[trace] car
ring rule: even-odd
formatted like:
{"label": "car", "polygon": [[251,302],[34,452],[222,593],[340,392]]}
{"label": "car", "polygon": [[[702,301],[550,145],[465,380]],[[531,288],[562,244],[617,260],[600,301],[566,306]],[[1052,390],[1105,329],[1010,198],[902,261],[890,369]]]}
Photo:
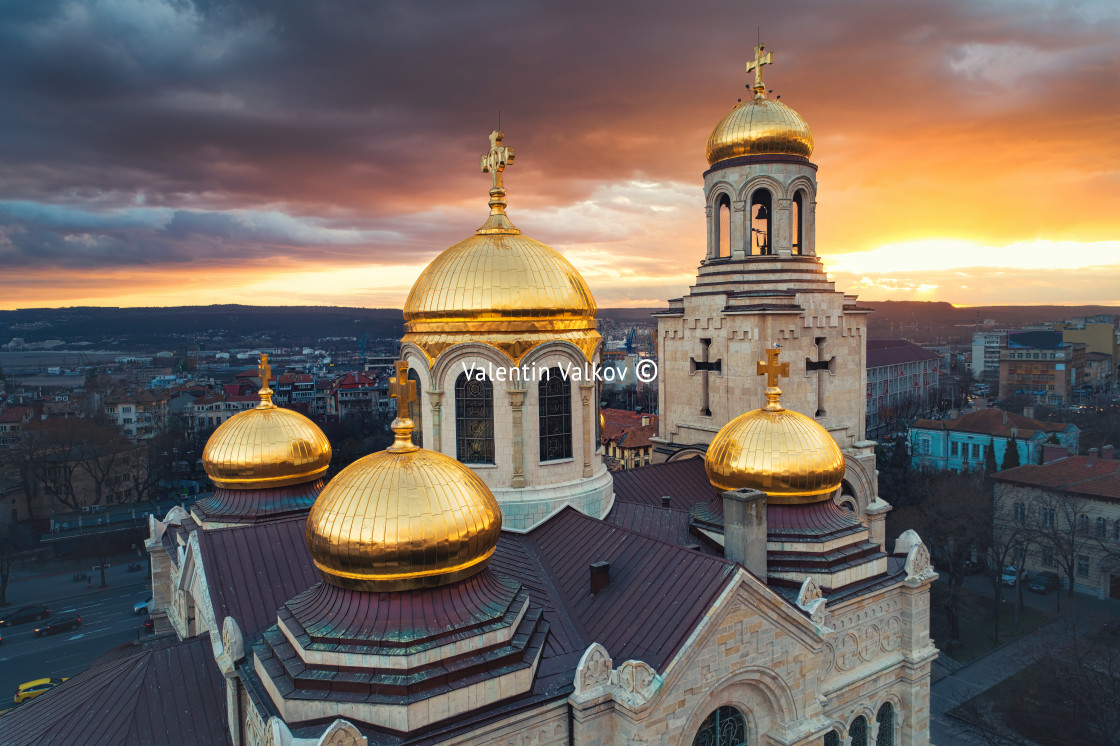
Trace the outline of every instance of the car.
{"label": "car", "polygon": [[154,623],[152,618],[149,616],[143,621],[143,628],[145,632],[150,634],[154,632]]}
{"label": "car", "polygon": [[149,607],[153,600],[150,596],[148,599],[136,603],[133,607],[133,613],[137,615],[145,615],[149,613]]}
{"label": "car", "polygon": [[35,634],[41,637],[69,630],[76,630],[82,625],[81,617],[75,614],[69,614],[56,617],[46,624],[35,628]]}
{"label": "car", "polygon": [[1028,585],[1028,589],[1033,592],[1045,594],[1060,587],[1060,580],[1056,573],[1049,571],[1045,571],[1036,574],[1032,577]]}
{"label": "car", "polygon": [[984,568],[983,564],[980,562],[972,560],[967,560],[963,563],[962,568],[964,573],[969,575],[981,573]]}
{"label": "car", "polygon": [[69,679],[67,678],[41,678],[18,685],[17,691],[13,698],[14,703],[19,704],[25,701],[39,696]]}
{"label": "car", "polygon": [[1001,583],[1008,586],[1014,587],[1019,580],[1025,581],[1029,580],[1029,574],[1025,571],[1018,571],[1016,567],[1012,565],[1008,565],[1003,568],[1000,579]]}
{"label": "car", "polygon": [[47,619],[50,615],[50,609],[45,605],[34,605],[26,606],[10,611],[0,618],[0,627],[9,626],[26,622]]}

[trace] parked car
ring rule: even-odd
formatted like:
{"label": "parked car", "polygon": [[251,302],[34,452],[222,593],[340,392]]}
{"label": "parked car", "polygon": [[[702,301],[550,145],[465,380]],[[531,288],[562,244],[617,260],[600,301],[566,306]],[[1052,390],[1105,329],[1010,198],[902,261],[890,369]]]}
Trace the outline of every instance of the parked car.
{"label": "parked car", "polygon": [[1019,572],[1016,567],[1012,565],[1004,566],[1000,579],[1002,584],[1014,587],[1019,580],[1025,581],[1029,580],[1029,574],[1026,570]]}
{"label": "parked car", "polygon": [[139,615],[145,615],[149,613],[149,607],[153,600],[150,596],[148,599],[135,603],[133,609],[133,613]]}
{"label": "parked car", "polygon": [[20,684],[12,700],[17,704],[39,696],[67,680],[67,678],[42,678]]}
{"label": "parked car", "polygon": [[1045,571],[1036,574],[1032,577],[1028,585],[1028,589],[1033,592],[1040,593],[1046,593],[1060,588],[1060,580],[1056,573],[1049,571]]}
{"label": "parked car", "polygon": [[962,568],[964,573],[969,575],[981,573],[985,567],[981,562],[970,560],[966,560],[963,564]]}
{"label": "parked car", "polygon": [[41,637],[69,630],[77,630],[81,625],[81,617],[75,614],[69,614],[56,617],[46,624],[39,627],[35,628],[35,634]]}
{"label": "parked car", "polygon": [[9,626],[26,622],[47,619],[50,615],[50,609],[44,605],[31,605],[16,609],[4,614],[0,619],[0,627]]}
{"label": "parked car", "polygon": [[154,623],[152,618],[149,616],[143,621],[143,628],[145,632],[150,634],[154,632]]}

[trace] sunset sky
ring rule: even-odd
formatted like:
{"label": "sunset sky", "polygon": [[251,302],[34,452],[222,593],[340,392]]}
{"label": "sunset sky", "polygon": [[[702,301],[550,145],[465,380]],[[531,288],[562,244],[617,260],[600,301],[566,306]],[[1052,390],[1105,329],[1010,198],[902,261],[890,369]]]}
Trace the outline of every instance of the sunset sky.
{"label": "sunset sky", "polygon": [[744,90],[757,27],[775,58],[765,82],[813,128],[818,175],[817,248],[838,286],[869,300],[943,300],[959,304],[1120,303],[1120,3],[855,0],[781,3],[697,2],[279,2],[275,0],[37,0],[0,4],[0,307],[212,304],[399,306],[425,263],[483,223],[490,179],[477,168],[498,117],[517,158],[506,174],[511,217],[523,232],[558,249],[581,270],[602,306],[656,306],[687,291],[704,251],[702,179],[706,135]]}

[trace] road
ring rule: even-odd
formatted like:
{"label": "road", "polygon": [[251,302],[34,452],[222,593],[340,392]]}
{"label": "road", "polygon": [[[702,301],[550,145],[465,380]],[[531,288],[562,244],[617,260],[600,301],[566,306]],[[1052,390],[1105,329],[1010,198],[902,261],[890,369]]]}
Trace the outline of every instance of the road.
{"label": "road", "polygon": [[48,603],[52,616],[75,612],[82,618],[82,626],[76,631],[67,631],[43,638],[33,635],[38,622],[30,622],[0,629],[4,641],[0,646],[0,709],[8,707],[19,684],[36,678],[73,676],[87,668],[92,661],[113,647],[137,639],[137,631],[145,618],[132,612],[133,605],[149,594],[143,583],[103,589],[81,596]]}

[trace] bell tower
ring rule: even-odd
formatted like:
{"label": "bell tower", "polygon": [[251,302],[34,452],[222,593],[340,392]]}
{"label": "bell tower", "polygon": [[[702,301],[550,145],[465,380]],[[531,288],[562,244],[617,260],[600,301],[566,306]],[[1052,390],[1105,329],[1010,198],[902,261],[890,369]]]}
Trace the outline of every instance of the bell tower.
{"label": "bell tower", "polygon": [[862,511],[876,496],[873,442],[865,441],[866,309],[858,306],[855,297],[836,290],[816,254],[815,217],[818,190],[816,165],[810,161],[814,146],[811,129],[798,113],[780,101],[770,99],[763,78],[776,56],[759,43],[745,69],[753,78],[750,97],[737,103],[715,126],[706,143],[708,170],[703,174],[707,225],[706,250],[700,262],[696,282],[682,298],[672,299],[658,317],[660,430],[655,442],[656,460],[673,460],[704,453],[711,439],[729,420],[766,404],[754,382],[754,363],[768,347],[779,346],[791,369],[784,394],[787,407],[812,418],[830,433],[844,453],[847,464],[843,490]]}

